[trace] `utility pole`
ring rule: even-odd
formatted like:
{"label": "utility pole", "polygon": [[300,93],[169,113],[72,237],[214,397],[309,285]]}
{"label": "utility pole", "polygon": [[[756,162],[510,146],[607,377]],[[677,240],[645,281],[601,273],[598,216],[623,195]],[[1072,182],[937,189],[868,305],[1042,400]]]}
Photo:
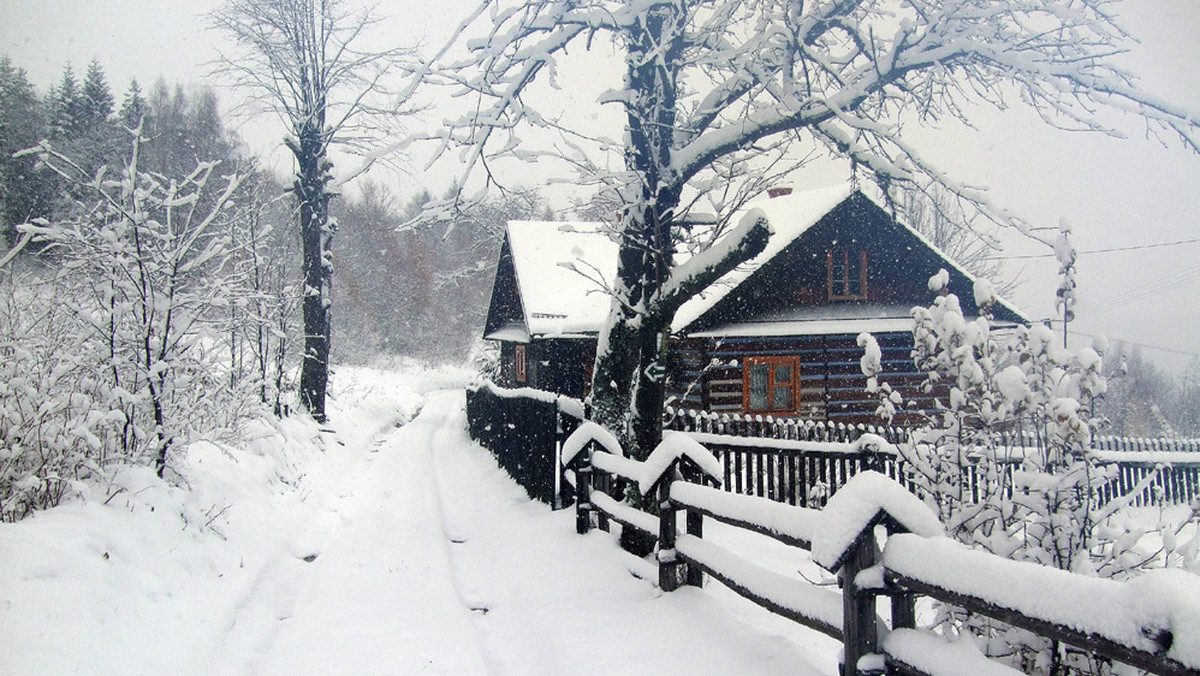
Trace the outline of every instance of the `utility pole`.
{"label": "utility pole", "polygon": [[1065,219],[1060,219],[1059,234],[1054,245],[1055,255],[1060,265],[1059,273],[1062,278],[1056,292],[1057,299],[1055,308],[1061,311],[1063,324],[1063,347],[1068,348],[1068,325],[1075,317],[1073,309],[1076,301],[1075,291],[1076,285],[1074,274],[1077,257],[1077,253],[1070,241],[1071,228]]}

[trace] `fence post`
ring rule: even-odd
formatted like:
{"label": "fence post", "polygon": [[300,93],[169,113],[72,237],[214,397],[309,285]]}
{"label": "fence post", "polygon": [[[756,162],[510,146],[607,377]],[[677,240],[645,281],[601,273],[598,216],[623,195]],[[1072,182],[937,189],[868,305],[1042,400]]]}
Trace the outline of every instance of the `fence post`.
{"label": "fence post", "polygon": [[592,460],[592,455],[595,451],[593,442],[589,442],[582,455],[582,462],[578,458],[570,464],[574,467],[576,482],[576,528],[578,534],[586,534],[590,529],[591,496],[593,475]]}
{"label": "fence post", "polygon": [[[686,533],[699,539],[703,539],[703,527],[704,517],[702,513],[689,509],[685,511],[685,523]],[[706,480],[703,474],[691,462],[683,462],[682,467],[682,472],[685,480],[695,483],[711,485],[713,482]],[[684,585],[699,587],[703,587],[703,570],[698,566],[686,565]]]}
{"label": "fence post", "polygon": [[[892,629],[911,629],[916,628],[916,615],[915,606],[916,594],[902,591],[889,584],[890,592],[890,610]],[[892,535],[907,532],[904,528],[898,528],[893,524],[888,524],[887,532],[889,539]]]}
{"label": "fence post", "polygon": [[566,439],[560,400],[561,396],[555,398],[554,407],[554,413],[555,433],[552,453],[553,477],[552,485],[553,489],[552,508],[558,510],[563,508],[562,489],[561,483],[563,474],[563,469],[561,461],[562,442]]}
{"label": "fence post", "polygon": [[659,548],[657,556],[659,567],[659,587],[664,591],[674,591],[681,585],[680,564],[675,548],[676,544],[677,526],[676,518],[677,510],[669,497],[670,487],[678,459],[663,473],[657,484],[657,492],[659,511]]}
{"label": "fence post", "polygon": [[842,588],[844,660],[842,676],[859,676],[858,662],[861,657],[876,653],[877,637],[875,619],[875,591],[857,588],[856,579],[859,573],[875,565],[878,559],[873,527],[868,529],[860,536],[851,553],[838,572],[839,584]]}

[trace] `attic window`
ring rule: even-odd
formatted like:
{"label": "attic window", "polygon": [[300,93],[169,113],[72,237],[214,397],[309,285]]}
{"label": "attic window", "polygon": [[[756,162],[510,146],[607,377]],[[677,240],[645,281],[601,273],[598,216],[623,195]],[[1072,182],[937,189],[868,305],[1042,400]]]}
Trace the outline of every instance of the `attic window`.
{"label": "attic window", "polygon": [[747,357],[744,362],[743,373],[743,408],[748,413],[795,413],[798,409],[799,358],[795,356],[766,356],[762,357]]}
{"label": "attic window", "polygon": [[828,299],[833,300],[862,300],[867,298],[867,251],[832,247],[827,253],[828,267]]}

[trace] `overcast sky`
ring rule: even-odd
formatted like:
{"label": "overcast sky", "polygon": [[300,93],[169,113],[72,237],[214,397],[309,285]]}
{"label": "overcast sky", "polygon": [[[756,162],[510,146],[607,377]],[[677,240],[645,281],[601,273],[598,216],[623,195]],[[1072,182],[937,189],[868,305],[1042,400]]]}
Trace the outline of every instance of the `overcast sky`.
{"label": "overcast sky", "polygon": [[[990,188],[992,199],[1037,225],[1052,229],[1063,217],[1074,227],[1076,248],[1084,252],[1200,239],[1200,159],[1169,138],[1166,146],[1145,137],[1145,128],[1130,120],[1115,120],[1127,134],[1125,140],[1049,130],[1028,110],[986,115],[975,130],[949,129],[938,140],[936,158],[954,177]],[[146,88],[161,74],[170,82],[206,81],[206,63],[214,57],[216,41],[198,16],[219,4],[217,0],[0,0],[0,51],[24,68],[41,91],[56,81],[68,60],[80,75],[93,55],[101,60],[118,101],[133,76]],[[1146,350],[1146,355],[1176,367],[1200,351],[1200,241],[1173,246],[1081,255],[1078,274],[1080,303],[1073,329],[1174,351]],[[1144,88],[1200,114],[1200,3],[1196,0],[1126,0],[1120,7],[1121,24],[1143,42],[1123,62],[1143,77]],[[376,39],[389,43],[438,45],[470,1],[417,2],[381,0],[378,11],[388,19]],[[1052,313],[1056,266],[1051,257],[1010,260],[1011,270],[1024,281],[1014,299],[1035,319]],[[287,160],[279,147],[281,128],[262,121],[243,123],[242,132],[255,153],[273,154],[278,163]],[[1045,249],[1010,237],[1006,257],[1045,254]],[[402,198],[417,190],[416,179],[397,177]],[[796,177],[796,186],[831,180],[827,174]]]}

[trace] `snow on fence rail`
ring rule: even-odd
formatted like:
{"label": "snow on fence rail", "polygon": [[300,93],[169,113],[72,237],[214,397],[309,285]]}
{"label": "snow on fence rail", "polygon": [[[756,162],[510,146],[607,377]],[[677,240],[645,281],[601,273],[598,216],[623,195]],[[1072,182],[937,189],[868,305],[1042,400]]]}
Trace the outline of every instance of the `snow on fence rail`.
{"label": "snow on fence rail", "polygon": [[[971,550],[946,538],[934,514],[904,487],[880,473],[865,471],[851,478],[821,510],[786,505],[761,497],[733,494],[713,487],[722,481],[717,459],[690,435],[670,434],[645,463],[627,459],[609,443],[597,443],[593,430],[585,426],[567,440],[563,461],[576,472],[577,531],[586,534],[595,514],[602,529],[610,519],[658,538],[658,583],[665,592],[685,585],[702,586],[705,573],[762,607],[844,642],[842,674],[1020,674],[979,654],[968,638],[952,642],[916,625],[915,598],[922,595],[959,606],[1056,641],[1158,674],[1200,676],[1200,581],[1183,571],[1157,571],[1127,583],[1099,579]],[[840,593],[764,569],[703,538],[704,517],[772,537],[787,545],[810,550],[815,563],[838,575]],[[636,482],[645,495],[657,495],[660,514],[655,517],[616,500],[622,482]],[[890,601],[890,626],[876,615],[878,597]],[[677,534],[679,510],[685,511],[686,532]],[[881,525],[888,535],[881,542],[876,531]],[[606,491],[595,488],[607,476]]]}

